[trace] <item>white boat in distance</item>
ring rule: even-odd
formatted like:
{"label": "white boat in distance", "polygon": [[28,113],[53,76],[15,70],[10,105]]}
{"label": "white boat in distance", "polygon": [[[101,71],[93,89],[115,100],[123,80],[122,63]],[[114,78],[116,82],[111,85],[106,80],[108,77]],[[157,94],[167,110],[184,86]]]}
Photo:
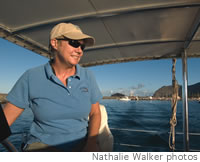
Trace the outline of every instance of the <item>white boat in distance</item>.
{"label": "white boat in distance", "polygon": [[119,99],[119,100],[124,101],[130,101],[131,100],[128,96],[124,96],[124,97]]}

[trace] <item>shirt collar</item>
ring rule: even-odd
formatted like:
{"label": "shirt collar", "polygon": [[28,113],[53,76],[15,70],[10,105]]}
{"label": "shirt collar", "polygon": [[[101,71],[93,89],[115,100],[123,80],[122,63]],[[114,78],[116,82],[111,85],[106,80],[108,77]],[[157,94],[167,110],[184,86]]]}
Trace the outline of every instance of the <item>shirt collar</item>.
{"label": "shirt collar", "polygon": [[[47,63],[46,62],[44,69],[45,67],[46,74],[48,78],[49,79],[53,77],[55,77],[55,75],[51,66],[50,61]],[[80,79],[80,70],[81,72],[80,67],[81,69],[80,65],[77,64],[76,67],[76,73],[73,77]]]}
{"label": "shirt collar", "polygon": [[81,74],[80,70],[81,72],[80,67],[81,69],[80,65],[77,64],[76,67],[76,74],[74,76],[80,79]]}
{"label": "shirt collar", "polygon": [[56,75],[54,74],[52,68],[50,64],[50,60],[47,64],[46,62],[44,69],[45,67],[46,76],[47,74],[48,79],[50,79]]}

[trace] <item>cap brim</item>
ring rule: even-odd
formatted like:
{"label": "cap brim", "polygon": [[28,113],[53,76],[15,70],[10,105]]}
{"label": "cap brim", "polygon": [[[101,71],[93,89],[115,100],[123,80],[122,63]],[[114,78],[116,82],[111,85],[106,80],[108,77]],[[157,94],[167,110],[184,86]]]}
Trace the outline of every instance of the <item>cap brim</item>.
{"label": "cap brim", "polygon": [[67,33],[62,35],[70,39],[79,40],[84,40],[85,45],[88,46],[93,46],[95,42],[95,39],[91,36],[81,33],[76,32],[78,33],[72,32],[74,33]]}

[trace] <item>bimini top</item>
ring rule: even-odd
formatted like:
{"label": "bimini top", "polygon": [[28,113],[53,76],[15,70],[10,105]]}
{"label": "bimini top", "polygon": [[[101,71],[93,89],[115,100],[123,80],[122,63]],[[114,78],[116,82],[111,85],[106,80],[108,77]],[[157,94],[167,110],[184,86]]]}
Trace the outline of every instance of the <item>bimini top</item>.
{"label": "bimini top", "polygon": [[86,49],[81,62],[82,66],[91,66],[105,64],[142,60],[147,60],[180,57],[185,48],[188,57],[200,57],[200,0],[113,0],[28,0],[1,0],[0,11],[0,37],[8,40],[23,47],[33,51],[45,57],[49,57],[48,49],[49,33],[54,25],[61,22],[70,22],[79,25],[84,32],[95,37],[96,41],[95,46]]}

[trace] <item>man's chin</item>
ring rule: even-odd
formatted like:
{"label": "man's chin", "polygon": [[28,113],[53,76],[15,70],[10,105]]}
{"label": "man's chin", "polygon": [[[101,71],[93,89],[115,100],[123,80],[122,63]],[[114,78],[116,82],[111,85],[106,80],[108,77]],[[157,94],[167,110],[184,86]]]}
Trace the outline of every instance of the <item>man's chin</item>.
{"label": "man's chin", "polygon": [[78,64],[80,62],[78,61],[74,61],[70,63],[72,64],[70,65],[74,66]]}

